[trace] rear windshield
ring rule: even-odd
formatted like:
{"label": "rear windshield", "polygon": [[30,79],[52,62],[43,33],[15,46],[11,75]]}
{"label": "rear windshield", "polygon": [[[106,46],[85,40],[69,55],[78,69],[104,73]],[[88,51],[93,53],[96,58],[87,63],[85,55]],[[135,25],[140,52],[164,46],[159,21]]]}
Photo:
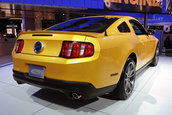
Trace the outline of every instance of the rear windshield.
{"label": "rear windshield", "polygon": [[86,17],[88,18],[83,18],[71,20],[57,25],[52,27],[53,28],[48,29],[48,31],[68,31],[83,32],[92,32],[101,33],[105,31],[111,24],[115,22],[118,18],[114,18],[98,17]]}

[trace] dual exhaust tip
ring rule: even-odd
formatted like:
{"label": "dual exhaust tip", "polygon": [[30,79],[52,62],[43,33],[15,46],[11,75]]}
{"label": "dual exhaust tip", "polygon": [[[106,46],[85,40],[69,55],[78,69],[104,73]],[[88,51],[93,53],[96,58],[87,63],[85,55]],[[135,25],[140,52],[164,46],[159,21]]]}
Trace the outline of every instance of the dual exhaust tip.
{"label": "dual exhaust tip", "polygon": [[80,99],[80,98],[83,96],[79,94],[74,92],[75,93],[71,93],[72,98],[76,100]]}

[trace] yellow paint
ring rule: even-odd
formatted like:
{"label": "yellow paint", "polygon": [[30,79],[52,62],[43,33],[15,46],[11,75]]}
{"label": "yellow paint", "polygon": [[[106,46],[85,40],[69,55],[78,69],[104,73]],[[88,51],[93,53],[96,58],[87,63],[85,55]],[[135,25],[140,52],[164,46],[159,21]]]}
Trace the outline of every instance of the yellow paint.
{"label": "yellow paint", "polygon": [[[125,63],[128,57],[131,53],[135,53],[137,57],[136,70],[137,70],[147,63],[153,58],[158,41],[154,36],[141,35],[139,36],[135,35],[134,31],[128,20],[135,18],[129,17],[115,16],[121,19],[118,20],[107,29],[108,36],[104,36],[104,33],[75,32],[46,31],[30,32],[21,33],[18,39],[24,39],[24,45],[22,53],[15,53],[15,47],[12,53],[13,57],[14,65],[14,70],[26,73],[28,73],[29,69],[29,64],[33,65],[44,66],[45,68],[45,76],[48,78],[62,80],[70,81],[87,82],[92,83],[96,88],[100,88],[115,84],[117,84],[120,78],[121,73]],[[94,45],[94,55],[90,57],[68,59],[60,57],[59,56],[61,49],[63,41],[74,41],[89,42]],[[120,33],[117,28],[124,20],[128,24],[131,31],[130,33]],[[45,46],[42,52],[36,54],[33,49],[34,45],[38,41],[42,41]],[[52,34],[52,36],[32,36],[32,34]],[[109,76],[114,73],[119,73],[115,76]],[[108,17],[113,17],[111,16],[105,16]]]}

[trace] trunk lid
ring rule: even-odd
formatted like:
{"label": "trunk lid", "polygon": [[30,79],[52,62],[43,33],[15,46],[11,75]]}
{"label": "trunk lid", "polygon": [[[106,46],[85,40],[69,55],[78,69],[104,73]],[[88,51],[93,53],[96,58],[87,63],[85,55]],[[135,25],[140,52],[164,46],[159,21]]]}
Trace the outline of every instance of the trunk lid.
{"label": "trunk lid", "polygon": [[[55,31],[41,31],[33,32],[29,31],[31,32],[22,32],[19,37],[19,39],[23,39],[24,41],[24,45],[23,49],[21,53],[36,55],[49,56],[59,56],[62,46],[63,41],[77,41],[84,42],[86,38],[86,36],[94,37],[95,38],[100,36],[102,35],[98,33],[94,33],[78,32],[73,32]],[[40,52],[39,53],[35,53],[34,50],[34,46],[37,41],[38,43],[38,41],[42,42],[44,46]]]}

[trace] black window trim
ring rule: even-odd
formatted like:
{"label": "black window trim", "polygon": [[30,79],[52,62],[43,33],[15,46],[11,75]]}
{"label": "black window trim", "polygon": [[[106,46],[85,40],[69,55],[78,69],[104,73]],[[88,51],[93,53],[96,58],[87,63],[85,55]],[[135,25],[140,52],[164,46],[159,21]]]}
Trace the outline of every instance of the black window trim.
{"label": "black window trim", "polygon": [[[117,28],[120,33],[130,33],[131,31],[129,26],[126,21],[124,21],[118,25]],[[121,32],[119,29],[119,26],[123,24],[124,22],[127,26],[129,31],[125,32]]]}
{"label": "black window trim", "polygon": [[[142,35],[148,35],[148,33],[146,29],[144,28],[140,22],[134,19],[129,19],[129,21],[130,25],[132,23],[130,21],[134,21],[140,24],[143,28],[145,32],[144,34],[139,34]],[[135,31],[133,32],[137,35],[135,32]],[[132,29],[134,30],[133,26]],[[133,25],[131,25],[131,26],[132,26]]]}

